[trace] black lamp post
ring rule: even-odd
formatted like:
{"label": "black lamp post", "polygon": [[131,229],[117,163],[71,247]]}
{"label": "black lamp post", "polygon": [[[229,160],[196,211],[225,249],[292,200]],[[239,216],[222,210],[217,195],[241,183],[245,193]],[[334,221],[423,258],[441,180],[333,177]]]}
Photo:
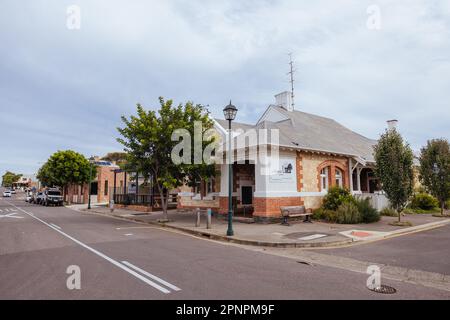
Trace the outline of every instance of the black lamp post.
{"label": "black lamp post", "polygon": [[92,164],[95,159],[92,155],[90,159],[89,157],[90,169],[89,179],[88,192],[88,209],[91,209],[91,195],[92,173]]}
{"label": "black lamp post", "polygon": [[233,236],[234,234],[232,226],[233,209],[232,204],[232,183],[233,185],[232,176],[232,158],[231,141],[232,137],[231,132],[231,122],[236,118],[237,108],[232,104],[230,99],[230,103],[223,109],[224,115],[226,120],[228,120],[229,126],[229,131],[228,133],[229,137],[228,160],[228,169],[229,173],[228,184],[228,208],[229,206],[228,215],[228,223],[227,236]]}

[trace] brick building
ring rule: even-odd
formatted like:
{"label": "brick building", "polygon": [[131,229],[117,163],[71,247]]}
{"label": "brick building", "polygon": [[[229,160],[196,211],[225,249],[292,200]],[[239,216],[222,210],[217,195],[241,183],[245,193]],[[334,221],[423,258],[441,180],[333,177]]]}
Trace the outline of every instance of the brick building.
{"label": "brick building", "polygon": [[[128,179],[124,172],[113,173],[120,168],[113,162],[100,160],[99,157],[95,157],[94,163],[96,167],[96,177],[91,185],[91,203],[108,203],[112,195],[114,183],[114,177],[116,180],[117,188],[126,185],[126,179]],[[70,185],[64,190],[65,202],[76,204],[88,203],[89,186],[87,183],[82,185]]]}
{"label": "brick building", "polygon": [[[241,214],[252,217],[256,220],[267,220],[280,217],[280,206],[303,205],[308,209],[318,208],[321,204],[323,197],[331,186],[337,185],[349,189],[353,194],[370,197],[375,207],[380,209],[388,203],[379,188],[379,182],[374,176],[374,166],[373,147],[377,141],[365,137],[350,130],[332,119],[294,110],[290,102],[290,92],[284,92],[276,96],[276,104],[269,105],[255,125],[232,122],[233,178],[233,206],[237,215]],[[203,183],[196,188],[183,187],[179,195],[179,207],[209,207],[224,214],[228,211],[228,164],[217,165],[221,173],[214,178],[214,188]],[[215,119],[215,129],[224,142],[227,136],[228,123],[224,120]],[[239,144],[239,140],[244,141],[251,141],[256,135],[257,143]],[[266,140],[259,139],[260,132],[268,132]],[[396,121],[391,121],[389,125],[394,126]],[[225,147],[223,159],[226,159]]]}

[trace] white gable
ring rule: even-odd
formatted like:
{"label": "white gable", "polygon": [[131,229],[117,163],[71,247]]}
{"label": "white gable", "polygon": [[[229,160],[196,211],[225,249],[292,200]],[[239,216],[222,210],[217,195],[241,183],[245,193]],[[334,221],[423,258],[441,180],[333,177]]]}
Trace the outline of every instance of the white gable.
{"label": "white gable", "polygon": [[271,106],[269,106],[268,109],[267,109],[259,120],[258,123],[265,121],[277,122],[282,121],[289,119],[286,115],[283,114],[279,111],[275,109]]}

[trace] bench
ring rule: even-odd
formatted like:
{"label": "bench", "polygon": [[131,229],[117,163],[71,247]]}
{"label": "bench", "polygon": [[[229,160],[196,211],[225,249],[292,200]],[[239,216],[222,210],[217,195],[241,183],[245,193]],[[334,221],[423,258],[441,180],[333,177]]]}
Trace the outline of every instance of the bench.
{"label": "bench", "polygon": [[281,224],[289,226],[288,219],[288,218],[301,217],[303,216],[304,218],[303,222],[307,222],[312,223],[311,218],[312,212],[307,212],[304,206],[283,206],[285,207],[280,207],[281,213],[283,219]]}

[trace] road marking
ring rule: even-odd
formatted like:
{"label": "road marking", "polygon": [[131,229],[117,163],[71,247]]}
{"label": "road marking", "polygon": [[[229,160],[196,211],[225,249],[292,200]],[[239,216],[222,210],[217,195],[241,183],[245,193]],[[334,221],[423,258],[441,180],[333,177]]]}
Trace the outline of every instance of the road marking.
{"label": "road marking", "polygon": [[328,236],[324,234],[314,234],[313,235],[297,238],[300,240],[312,240]]}
{"label": "road marking", "polygon": [[138,267],[132,264],[127,261],[122,261],[123,264],[128,266],[133,269],[162,284],[171,289],[175,291],[180,291],[181,289],[170,283]]}
{"label": "road marking", "polygon": [[12,213],[11,213],[4,215],[0,215],[0,218],[8,218],[6,217],[10,218],[23,219],[23,217],[19,216],[14,216],[18,213],[14,212]]}
{"label": "road marking", "polygon": [[129,229],[140,229],[151,228],[155,228],[153,227],[116,227],[116,230]]}
{"label": "road marking", "polygon": [[50,225],[53,225],[51,226],[58,228],[56,229],[60,229],[62,228],[56,225],[57,224],[50,223]]}
{"label": "road marking", "polygon": [[87,245],[73,237],[60,230],[48,223],[24,210],[8,202],[8,203],[24,213],[28,215],[54,230],[69,239],[86,249],[106,260],[112,264],[116,266],[129,273],[140,280],[153,287],[166,294],[170,293],[170,291],[154,282],[144,277],[140,274],[131,269],[117,261],[111,258],[91,247]]}
{"label": "road marking", "polygon": [[132,236],[134,234],[130,233],[128,233],[123,235],[127,236]]}

